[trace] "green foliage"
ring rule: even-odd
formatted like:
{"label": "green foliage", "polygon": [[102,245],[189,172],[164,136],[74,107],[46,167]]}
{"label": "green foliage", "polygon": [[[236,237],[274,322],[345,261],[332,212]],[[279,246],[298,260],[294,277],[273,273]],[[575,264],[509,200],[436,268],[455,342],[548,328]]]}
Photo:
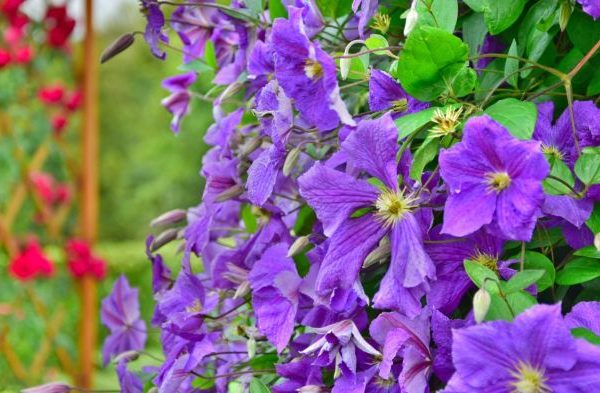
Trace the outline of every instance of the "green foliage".
{"label": "green foliage", "polygon": [[599,184],[600,182],[600,148],[596,147],[597,148],[584,148],[575,165],[575,172],[577,176],[584,184],[588,185]]}
{"label": "green foliage", "polygon": [[573,285],[583,283],[594,279],[600,277],[600,261],[591,258],[581,257],[577,257],[568,262],[562,269],[557,272],[556,278],[556,282],[561,285]]}
{"label": "green foliage", "polygon": [[500,33],[512,25],[518,18],[523,10],[527,0],[505,0],[501,1],[493,0],[465,0],[465,3],[475,11],[483,13],[486,24],[490,33],[495,35]]}
{"label": "green foliage", "polygon": [[446,31],[439,28],[427,26],[421,26],[411,32],[400,55],[398,67],[398,77],[402,85],[410,95],[424,101],[431,101],[447,90],[452,80],[467,67],[466,61],[468,56],[468,46],[457,37]]}
{"label": "green foliage", "polygon": [[486,109],[484,112],[507,128],[512,135],[520,139],[526,140],[531,138],[534,130],[537,117],[537,110],[535,104],[518,100],[513,98],[506,98],[495,103]]}
{"label": "green foliage", "polygon": [[[575,184],[575,179],[569,167],[559,158],[553,155],[546,155],[551,169],[550,174],[553,178],[548,178],[543,181],[544,190],[547,194],[554,195],[561,195],[570,194]],[[559,180],[554,179],[554,178],[561,179]]]}
{"label": "green foliage", "polygon": [[428,26],[437,27],[450,33],[454,33],[458,15],[458,4],[457,0],[419,0],[417,3],[417,11],[419,16],[417,26]]}

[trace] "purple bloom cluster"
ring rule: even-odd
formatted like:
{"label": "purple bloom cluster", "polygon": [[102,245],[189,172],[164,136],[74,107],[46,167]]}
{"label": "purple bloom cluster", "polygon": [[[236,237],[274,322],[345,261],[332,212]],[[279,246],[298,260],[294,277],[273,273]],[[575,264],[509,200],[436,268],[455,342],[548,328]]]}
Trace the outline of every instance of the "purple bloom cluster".
{"label": "purple bloom cluster", "polygon": [[[177,132],[193,98],[212,99],[214,122],[203,138],[210,148],[204,157],[201,175],[206,179],[201,203],[189,209],[182,227],[182,213],[165,214],[159,222],[170,227],[147,244],[152,267],[155,309],[151,324],[159,330],[164,360],[158,367],[144,369],[160,393],[246,391],[259,376],[277,392],[343,393],[406,392],[514,392],[518,393],[591,392],[600,381],[600,349],[582,338],[600,334],[598,303],[560,304],[564,291],[554,287],[556,271],[571,260],[576,249],[598,259],[589,218],[600,195],[596,186],[579,178],[581,157],[600,144],[600,111],[592,101],[577,101],[555,120],[553,103],[538,103],[531,138],[516,137],[509,120],[447,94],[435,104],[413,99],[393,75],[397,64],[379,57],[360,81],[338,81],[342,56],[332,54],[338,34],[360,43],[376,29],[385,34],[391,23],[375,0],[354,1],[347,18],[326,18],[312,0],[286,1],[282,16],[270,21],[274,12],[256,12],[256,2],[233,1],[229,8],[212,1],[191,0],[176,8],[169,22],[180,38],[187,73],[167,79],[162,85],[172,93],[162,102],[173,115],[172,129]],[[139,377],[127,369],[128,353],[143,351],[146,328],[139,316],[136,294],[122,277],[103,304],[103,320],[112,332],[105,344],[104,361],[116,356],[118,375],[125,391],[141,392]],[[148,16],[147,39],[156,54],[165,29],[159,3],[143,2]],[[155,251],[168,240],[182,239],[183,264],[175,276]],[[204,94],[196,83],[197,73],[212,73],[214,86]],[[481,52],[502,51],[505,46],[489,35],[483,42]],[[592,2],[583,2],[585,12],[593,12]]]}

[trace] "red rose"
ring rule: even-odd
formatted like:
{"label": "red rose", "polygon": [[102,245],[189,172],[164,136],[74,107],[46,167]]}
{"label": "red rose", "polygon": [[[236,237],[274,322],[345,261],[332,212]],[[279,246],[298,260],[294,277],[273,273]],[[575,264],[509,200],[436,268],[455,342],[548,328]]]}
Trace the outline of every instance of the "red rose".
{"label": "red rose", "polygon": [[68,118],[61,114],[59,114],[52,117],[51,121],[54,133],[54,135],[58,137],[62,134],[65,129],[65,128],[68,123]]}
{"label": "red rose", "polygon": [[53,275],[54,271],[54,264],[44,255],[42,250],[38,244],[35,241],[31,241],[23,251],[12,260],[9,266],[10,273],[17,279],[23,281],[29,280],[41,275],[42,276],[49,277]]}
{"label": "red rose", "polygon": [[0,48],[0,69],[10,64],[11,60],[11,54],[7,50]]}
{"label": "red rose", "polygon": [[33,49],[29,46],[25,46],[15,50],[14,57],[14,61],[19,64],[26,64],[30,62],[33,58]]}
{"label": "red rose", "polygon": [[43,102],[47,104],[56,104],[62,102],[63,97],[65,92],[63,87],[60,85],[51,86],[45,87],[40,90],[38,94],[38,98]]}

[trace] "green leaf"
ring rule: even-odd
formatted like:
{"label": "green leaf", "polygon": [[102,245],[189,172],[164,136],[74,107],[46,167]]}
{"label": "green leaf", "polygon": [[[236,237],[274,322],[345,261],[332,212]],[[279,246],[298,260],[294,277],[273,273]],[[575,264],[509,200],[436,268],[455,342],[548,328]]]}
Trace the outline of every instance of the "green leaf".
{"label": "green leaf", "polygon": [[465,0],[465,3],[476,12],[483,12],[485,21],[490,33],[496,35],[510,27],[518,18],[523,10],[527,0]]}
{"label": "green leaf", "polygon": [[455,98],[456,97],[462,97],[471,93],[475,87],[477,80],[477,73],[471,67],[467,68],[465,67],[456,75],[452,78],[451,82],[451,90]]}
{"label": "green leaf", "polygon": [[410,95],[423,101],[431,101],[447,90],[448,82],[466,67],[466,63],[468,56],[468,46],[459,38],[448,32],[439,28],[422,26],[413,30],[406,41],[404,48],[400,53],[398,68],[398,74],[401,84]]}
{"label": "green leaf", "polygon": [[596,204],[593,209],[592,213],[586,222],[586,226],[595,234],[600,233],[600,204]]}
{"label": "green leaf", "polygon": [[249,391],[251,393],[271,393],[271,390],[259,379],[255,377],[256,378],[253,378],[250,384]]}
{"label": "green leaf", "polygon": [[[504,75],[510,85],[517,88],[518,80],[518,76],[519,60],[512,58],[507,58],[505,64]],[[517,43],[514,38],[509,49],[508,54],[512,56],[518,56]]]}
{"label": "green leaf", "polygon": [[[575,185],[575,180],[570,168],[560,159],[558,157],[551,155],[547,155],[548,160],[551,169],[550,174],[552,176],[560,179],[565,183],[572,187]],[[561,182],[557,180],[549,178],[546,178],[543,182],[544,190],[547,194],[554,195],[565,195],[572,193],[571,189]]]}
{"label": "green leaf", "polygon": [[600,94],[600,68],[598,68],[594,73],[590,82],[585,93],[589,96]]}
{"label": "green leaf", "polygon": [[594,21],[592,17],[577,9],[571,16],[567,29],[567,33],[572,43],[580,52],[584,54],[588,52],[600,38],[600,21]]}
{"label": "green leaf", "polygon": [[490,306],[486,315],[485,320],[486,321],[502,320],[511,321],[513,318],[511,311],[506,302],[503,298],[496,294],[491,294],[491,299]]}
{"label": "green leaf", "polygon": [[498,288],[497,285],[489,281],[498,282],[498,278],[495,272],[488,268],[480,264],[470,260],[465,260],[464,263],[465,270],[475,285],[480,288],[482,287],[484,282],[486,283],[485,288],[488,291],[493,294],[498,292]]}
{"label": "green leaf", "polygon": [[463,38],[469,47],[469,57],[474,57],[478,55],[488,32],[488,30],[483,17],[483,14],[479,13],[473,13],[467,16],[466,16],[462,23],[463,34]]}
{"label": "green leaf", "polygon": [[333,18],[338,18],[347,15],[351,12],[352,0],[316,0],[317,5],[323,16]]}
{"label": "green leaf", "polygon": [[258,227],[257,217],[252,211],[252,206],[248,204],[244,204],[242,207],[241,214],[244,225],[246,229],[249,233],[255,233]]}
{"label": "green leaf", "polygon": [[545,272],[544,270],[524,270],[518,272],[504,285],[503,290],[508,294],[513,293],[526,288],[537,282],[540,278],[541,279]]}
{"label": "green leaf", "polygon": [[576,328],[571,329],[571,332],[574,337],[585,339],[587,341],[595,345],[600,345],[600,336],[597,335],[592,331],[586,328],[580,327]]}
{"label": "green leaf", "polygon": [[564,266],[564,268],[559,271],[556,276],[556,282],[561,285],[574,285],[592,280],[600,276],[600,261],[583,257],[579,257],[573,259]]}
{"label": "green leaf", "polygon": [[[365,41],[365,46],[370,50],[374,50],[389,47],[388,41],[384,36],[377,34],[371,34]],[[390,51],[386,49],[387,50],[381,50],[373,52],[377,55],[385,55]]]}
{"label": "green leaf", "polygon": [[484,112],[507,128],[510,133],[517,138],[524,140],[531,139],[534,129],[537,117],[537,110],[535,104],[531,102],[526,102],[513,98],[508,98],[499,101],[487,108]]}
{"label": "green leaf", "polygon": [[238,381],[232,381],[228,383],[228,388],[227,392],[230,393],[243,393],[244,391],[244,387],[242,383]]}
{"label": "green leaf", "polygon": [[439,138],[427,137],[423,142],[414,154],[413,164],[410,169],[410,176],[413,180],[420,181],[424,169],[426,165],[430,162],[436,157],[439,150]]}
{"label": "green leaf", "polygon": [[[367,53],[360,56],[350,58],[338,59],[338,64],[340,68],[344,67],[348,67],[347,74],[347,78],[353,80],[361,80],[366,78],[369,65],[369,54]],[[346,63],[344,66],[344,62]]]}
{"label": "green leaf", "polygon": [[518,315],[527,309],[537,304],[536,298],[527,292],[522,290],[520,291],[509,294],[506,298],[507,302],[511,305],[511,307],[515,314],[515,316]]}
{"label": "green leaf", "polygon": [[248,365],[255,370],[265,370],[274,368],[274,364],[278,362],[278,356],[273,353],[267,354],[258,355],[254,357],[248,361]]}
{"label": "green leaf", "polygon": [[551,260],[544,255],[540,253],[532,251],[526,251],[525,254],[524,265],[525,269],[541,269],[544,273],[541,278],[537,279],[537,287],[539,292],[543,291],[553,286],[555,279],[555,274],[556,276],[554,265]]}
{"label": "green leaf", "polygon": [[457,0],[434,0],[428,1],[418,0],[417,7],[418,16],[417,26],[430,26],[440,28],[450,33],[454,33],[458,15],[458,4]]}
{"label": "green leaf", "polygon": [[[559,29],[549,29],[556,20],[555,16],[555,12],[557,4],[557,0],[541,0],[536,3],[530,8],[522,22],[517,37],[518,46],[527,56],[530,60],[535,61],[539,60],[556,33]],[[525,77],[533,70],[529,69],[522,72],[522,76]],[[539,26],[546,20],[549,25],[544,29]]]}
{"label": "green leaf", "polygon": [[577,176],[584,184],[588,185],[599,184],[600,182],[600,147],[593,148],[589,147],[583,150],[575,165],[575,172]]}
{"label": "green leaf", "polygon": [[270,18],[271,21],[273,21],[277,18],[288,18],[288,13],[286,7],[283,5],[281,0],[269,0],[268,2],[268,6]]}
{"label": "green leaf", "polygon": [[600,251],[593,246],[588,246],[583,248],[582,248],[574,252],[574,255],[579,256],[596,259],[600,259]]}
{"label": "green leaf", "polygon": [[244,0],[245,6],[256,14],[260,14],[264,10],[265,4],[264,5],[264,0]]}

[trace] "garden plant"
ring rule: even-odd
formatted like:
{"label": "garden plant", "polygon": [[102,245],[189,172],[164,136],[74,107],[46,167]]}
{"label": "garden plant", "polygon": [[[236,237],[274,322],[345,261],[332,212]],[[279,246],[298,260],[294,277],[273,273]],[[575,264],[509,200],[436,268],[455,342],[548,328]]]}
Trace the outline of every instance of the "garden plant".
{"label": "garden plant", "polygon": [[[119,54],[142,36],[156,58],[181,57],[181,73],[162,81],[169,95],[161,103],[173,114],[172,131],[176,134],[195,126],[185,120],[193,99],[212,107],[214,120],[203,138],[210,147],[199,170],[206,182],[197,206],[163,213],[151,223],[158,231],[146,241],[156,305],[152,321],[141,320],[137,292],[123,275],[102,304],[101,319],[110,332],[103,346],[103,362],[115,364],[122,392],[335,393],[391,392],[500,393],[595,392],[600,384],[600,112],[596,105],[600,90],[600,0],[394,0],[313,0],[177,1],[141,0],[141,8],[148,21],[143,32],[126,33],[105,50],[101,60],[119,62]],[[159,255],[162,245],[180,242],[180,256]],[[144,349],[148,337],[161,340],[162,354]],[[70,391],[71,385],[56,383],[38,389],[55,392]],[[180,258],[180,268],[170,269],[163,258]],[[168,150],[156,160],[169,160]]]}

